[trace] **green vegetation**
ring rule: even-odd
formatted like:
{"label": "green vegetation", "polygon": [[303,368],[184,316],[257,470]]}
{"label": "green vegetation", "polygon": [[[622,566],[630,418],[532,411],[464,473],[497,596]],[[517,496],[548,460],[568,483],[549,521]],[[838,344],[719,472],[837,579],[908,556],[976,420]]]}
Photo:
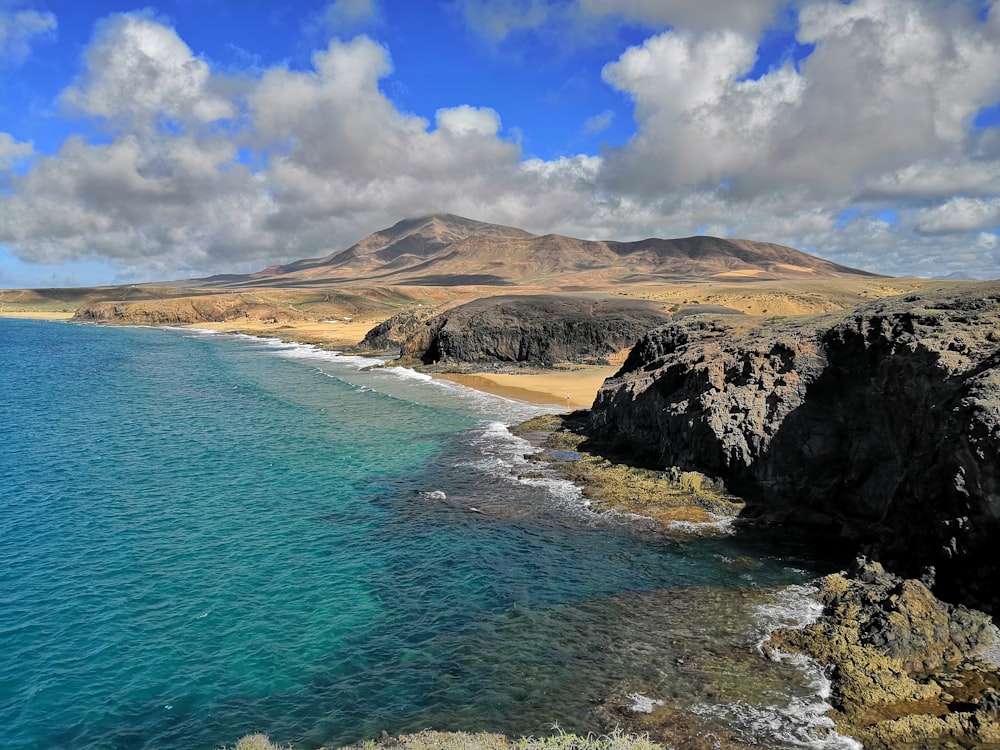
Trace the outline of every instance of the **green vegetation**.
{"label": "green vegetation", "polygon": [[[713,524],[738,516],[744,505],[740,499],[728,493],[722,483],[697,472],[685,472],[676,467],[655,470],[633,465],[634,455],[628,455],[628,447],[598,444],[585,434],[585,428],[578,414],[564,415],[542,415],[510,428],[515,433],[544,449],[528,458],[541,466],[546,466],[580,487],[595,511],[615,511],[651,518],[666,534],[713,533]],[[537,471],[522,476],[541,476]]]}

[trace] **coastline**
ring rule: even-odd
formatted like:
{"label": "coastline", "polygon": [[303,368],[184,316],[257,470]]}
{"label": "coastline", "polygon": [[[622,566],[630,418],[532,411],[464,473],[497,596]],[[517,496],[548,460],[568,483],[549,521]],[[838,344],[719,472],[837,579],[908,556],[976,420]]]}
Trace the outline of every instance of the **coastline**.
{"label": "coastline", "polygon": [[28,311],[16,310],[8,311],[0,310],[0,318],[27,319],[53,321],[67,321],[73,318],[74,312],[52,311]]}
{"label": "coastline", "polygon": [[[573,365],[523,373],[471,372],[427,372],[432,377],[456,383],[475,390],[532,404],[563,406],[569,408],[590,408],[602,383],[619,369],[619,365]],[[247,324],[234,321],[192,324],[188,327],[225,333],[238,333],[246,335],[280,339],[292,343],[308,344],[327,350],[337,350],[357,345],[371,328],[382,320],[372,319],[344,321],[340,320]]]}
{"label": "coastline", "polygon": [[[530,403],[576,406],[589,406],[590,401],[582,401],[591,388],[595,394],[602,382],[618,368],[612,366],[570,368],[555,368],[551,371],[520,373],[427,373],[435,377],[454,382],[473,389]],[[280,339],[285,341],[306,344],[329,350],[350,346],[358,342],[371,325],[371,321],[311,321],[303,324],[268,324],[251,327],[224,323],[216,324],[199,324],[191,327],[226,333],[235,333]],[[971,694],[974,700],[962,700],[958,702],[975,706],[975,711],[956,711],[974,715],[987,729],[978,739],[994,740],[997,735],[991,734],[995,721],[993,705],[985,694]],[[900,723],[890,729],[915,733],[923,739],[934,737],[942,730],[935,727],[916,726],[911,718],[905,726],[897,716],[890,721]],[[866,726],[866,745],[891,747],[899,735],[888,735],[889,728],[879,728],[880,735]],[[70,313],[7,313],[3,317],[26,318],[57,321],[70,319]],[[679,521],[688,522],[690,513],[695,509],[706,510],[701,505],[683,501],[679,517],[669,516],[660,519],[665,525]],[[946,738],[964,732],[968,737],[973,732],[963,726],[944,725]],[[857,727],[846,723],[840,729],[853,736],[860,733]],[[828,655],[825,651],[813,655],[819,664]],[[942,711],[956,701],[941,699]],[[821,643],[831,642],[835,639],[823,633]],[[692,491],[690,487],[680,486],[677,493]],[[905,716],[918,715],[905,708]],[[954,687],[949,683],[946,687],[954,693]],[[942,695],[952,695],[945,691],[942,685]],[[559,445],[552,448],[577,447]],[[566,393],[572,394],[567,404]],[[641,728],[648,730],[649,725],[643,724]],[[628,512],[635,512],[636,508],[628,508]]]}

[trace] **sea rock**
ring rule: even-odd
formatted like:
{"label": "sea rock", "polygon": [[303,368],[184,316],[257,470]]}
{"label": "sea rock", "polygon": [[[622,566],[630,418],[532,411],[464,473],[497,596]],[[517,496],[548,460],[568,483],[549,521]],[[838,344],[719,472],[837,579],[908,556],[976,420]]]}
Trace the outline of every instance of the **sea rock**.
{"label": "sea rock", "polygon": [[732,317],[684,319],[650,332],[637,343],[620,371],[603,386],[593,406],[588,429],[595,437],[627,446],[650,467],[679,466],[723,478],[730,490],[750,501],[750,513],[788,525],[824,526],[908,577],[924,576],[943,597],[1000,613],[1000,569],[994,550],[1000,528],[1000,282],[953,285],[865,305],[853,311],[804,319],[757,321]]}
{"label": "sea rock", "polygon": [[849,573],[830,575],[820,580],[818,594],[825,612],[818,622],[799,628],[777,630],[764,645],[765,652],[776,658],[789,651],[806,654],[828,668],[832,678],[833,719],[840,730],[861,740],[866,748],[936,747],[976,747],[1000,742],[1000,724],[997,713],[998,667],[986,657],[996,645],[997,631],[988,615],[938,601],[922,582],[889,575],[881,565],[860,559]]}
{"label": "sea rock", "polygon": [[424,321],[401,344],[401,358],[426,364],[499,363],[546,367],[559,362],[590,363],[604,361],[608,357],[632,346],[643,333],[661,325],[670,318],[655,305],[642,300],[566,295],[508,295],[481,299],[458,306]]}

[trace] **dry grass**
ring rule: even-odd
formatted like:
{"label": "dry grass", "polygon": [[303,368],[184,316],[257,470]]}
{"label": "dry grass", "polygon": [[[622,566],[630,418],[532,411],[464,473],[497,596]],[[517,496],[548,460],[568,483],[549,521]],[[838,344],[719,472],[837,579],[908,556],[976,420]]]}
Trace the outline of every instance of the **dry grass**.
{"label": "dry grass", "polygon": [[[617,730],[607,734],[589,734],[585,736],[561,732],[551,737],[527,737],[513,741],[504,735],[493,733],[436,732],[430,729],[416,733],[392,738],[386,736],[347,747],[340,750],[662,750],[661,746],[649,740],[648,736],[627,734]],[[283,750],[262,734],[250,734],[239,740],[233,750]]]}

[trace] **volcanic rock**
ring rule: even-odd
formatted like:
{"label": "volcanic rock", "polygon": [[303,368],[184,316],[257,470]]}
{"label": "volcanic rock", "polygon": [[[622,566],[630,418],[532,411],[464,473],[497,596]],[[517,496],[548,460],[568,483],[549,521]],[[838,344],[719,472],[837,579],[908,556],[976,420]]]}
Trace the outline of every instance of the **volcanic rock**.
{"label": "volcanic rock", "polygon": [[936,594],[994,612],[1000,612],[1000,568],[994,548],[1000,533],[1000,283],[988,282],[947,287],[865,305],[852,312],[799,320],[750,321],[737,318],[689,318],[650,332],[637,343],[619,373],[607,381],[596,398],[588,428],[593,435],[626,445],[652,467],[679,466],[723,478],[730,490],[749,501],[752,514],[789,525],[823,525],[901,574],[933,581]]}
{"label": "volcanic rock", "polygon": [[[596,363],[631,346],[644,333],[663,324],[669,317],[653,304],[642,300],[564,295],[511,295],[479,299],[454,308],[427,320],[407,337],[401,347],[401,359],[417,361],[427,364],[498,363],[537,366],[550,366],[559,362]],[[365,342],[377,341],[381,334],[373,330]]]}

